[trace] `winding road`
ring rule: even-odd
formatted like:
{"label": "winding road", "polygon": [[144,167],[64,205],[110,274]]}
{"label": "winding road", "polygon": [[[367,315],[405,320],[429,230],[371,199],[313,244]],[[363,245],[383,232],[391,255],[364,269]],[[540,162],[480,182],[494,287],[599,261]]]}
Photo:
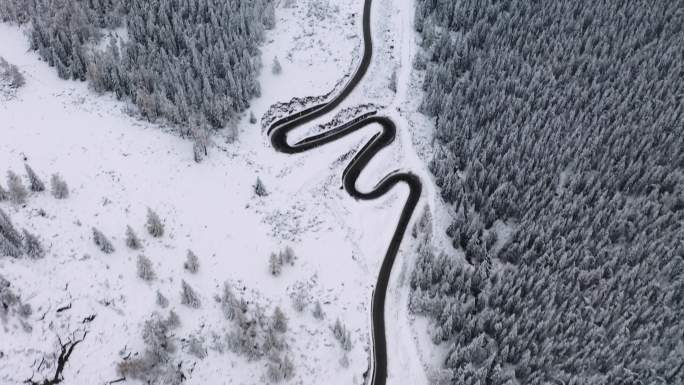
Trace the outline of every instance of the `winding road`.
{"label": "winding road", "polygon": [[384,195],[401,182],[409,186],[410,192],[381,265],[371,302],[372,332],[372,354],[370,362],[370,385],[385,385],[387,377],[387,354],[384,315],[386,294],[392,267],[398,253],[399,247],[421,195],[422,185],[419,178],[414,173],[394,171],[378,182],[372,190],[365,192],[356,189],[356,182],[362,171],[377,153],[394,141],[396,134],[396,124],[388,117],[378,115],[377,111],[365,113],[341,125],[304,139],[294,144],[288,144],[287,137],[289,132],[330,112],[346,99],[364,77],[370,64],[373,50],[371,34],[371,8],[372,0],[364,0],[363,23],[364,51],[360,64],[353,76],[343,88],[326,103],[316,105],[278,120],[270,125],[268,132],[272,145],[277,151],[288,154],[301,153],[329,143],[375,123],[381,126],[382,130],[371,138],[355,156],[345,169],[342,179],[345,190],[357,200],[372,200]]}

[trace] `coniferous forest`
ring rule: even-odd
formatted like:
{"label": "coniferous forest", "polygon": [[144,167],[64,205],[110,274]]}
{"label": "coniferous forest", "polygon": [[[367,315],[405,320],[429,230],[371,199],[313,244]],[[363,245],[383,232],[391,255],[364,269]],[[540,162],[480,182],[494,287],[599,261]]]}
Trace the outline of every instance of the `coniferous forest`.
{"label": "coniferous forest", "polygon": [[418,0],[415,25],[422,38],[423,55],[415,61],[416,68],[425,70],[423,112],[435,118],[434,153],[430,168],[446,202],[452,207],[453,221],[446,231],[455,249],[439,253],[423,242],[411,280],[411,310],[434,320],[431,338],[449,348],[434,383],[475,384],[684,384],[684,3],[677,1],[576,1],[536,2],[512,0]]}
{"label": "coniferous forest", "polygon": [[[0,3],[0,20],[30,24],[29,33],[31,47],[56,70],[61,78],[68,79],[89,80],[93,88],[98,92],[112,91],[118,98],[130,100],[137,106],[141,115],[152,122],[161,117],[172,123],[190,127],[204,127],[221,128],[232,121],[236,113],[245,111],[251,98],[261,93],[256,77],[261,65],[258,45],[262,41],[265,29],[273,27],[275,22],[274,3],[270,0],[239,1],[234,0],[6,0]],[[125,38],[114,38],[110,31],[122,30]]]}

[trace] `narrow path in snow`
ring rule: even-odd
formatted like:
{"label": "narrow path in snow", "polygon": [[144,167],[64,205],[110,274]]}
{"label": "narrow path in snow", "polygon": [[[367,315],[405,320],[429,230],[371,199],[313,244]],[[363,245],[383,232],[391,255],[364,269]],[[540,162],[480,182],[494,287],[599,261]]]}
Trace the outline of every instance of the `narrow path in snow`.
{"label": "narrow path in snow", "polygon": [[330,112],[340,105],[362,80],[370,64],[373,48],[371,33],[371,8],[372,0],[365,0],[363,15],[364,50],[361,63],[351,79],[340,92],[327,102],[309,108],[276,121],[269,128],[268,132],[273,147],[278,151],[289,154],[301,153],[329,143],[375,123],[379,124],[383,130],[373,136],[355,156],[343,172],[343,184],[346,191],[354,198],[360,200],[370,200],[379,198],[401,183],[407,184],[410,192],[383,260],[371,301],[372,333],[372,355],[370,361],[370,385],[385,385],[387,377],[387,348],[384,319],[386,294],[391,271],[404,235],[422,193],[422,185],[419,177],[410,172],[393,171],[378,182],[372,190],[365,192],[356,189],[356,181],[363,170],[377,153],[392,143],[396,136],[396,125],[389,117],[377,115],[377,111],[363,114],[346,123],[322,133],[308,137],[292,145],[288,144],[287,137],[289,132]]}

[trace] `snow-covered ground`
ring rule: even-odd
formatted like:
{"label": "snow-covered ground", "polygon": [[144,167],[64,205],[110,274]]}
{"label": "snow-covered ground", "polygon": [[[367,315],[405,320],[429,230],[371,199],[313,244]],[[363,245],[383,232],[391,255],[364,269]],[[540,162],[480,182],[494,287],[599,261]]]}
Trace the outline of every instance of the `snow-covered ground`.
{"label": "snow-covered ground", "polygon": [[[210,340],[213,332],[222,335],[231,329],[213,298],[227,279],[246,288],[244,295],[269,309],[280,304],[290,319],[288,339],[297,371],[292,383],[361,384],[368,359],[369,301],[379,265],[408,191],[402,187],[376,202],[356,202],[341,189],[341,176],[347,157],[374,133],[367,130],[303,155],[276,154],[259,125],[241,124],[238,143],[226,144],[218,135],[209,157],[202,164],[193,163],[190,142],[127,115],[122,102],[90,92],[84,83],[63,81],[28,48],[27,40],[16,27],[0,24],[0,55],[21,68],[28,82],[12,100],[0,100],[0,174],[10,169],[22,174],[25,160],[47,181],[52,173],[60,173],[71,187],[71,198],[59,202],[46,193],[32,195],[24,207],[0,203],[18,227],[37,233],[49,250],[44,260],[0,258],[0,272],[35,310],[29,319],[34,331],[26,333],[15,320],[0,321],[0,383],[17,383],[29,378],[42,355],[54,352],[57,338],[83,327],[90,331],[84,342],[77,347],[64,373],[66,384],[102,384],[117,379],[115,364],[126,354],[144,349],[140,336],[141,324],[155,309],[156,289],[166,295],[183,322],[177,336],[199,334]],[[361,49],[360,16],[363,4],[358,0],[305,0],[277,10],[278,23],[263,46],[262,97],[253,101],[251,110],[259,117],[273,104],[293,97],[326,94],[344,74],[355,68]],[[400,134],[394,146],[378,155],[360,179],[361,188],[370,186],[397,166],[417,172],[424,180],[424,200],[435,210],[436,195],[423,160],[430,122],[414,112],[421,97],[411,65],[416,39],[412,28],[413,2],[376,1],[373,6],[374,58],[366,79],[342,107],[371,102],[383,105],[398,124]],[[422,363],[424,324],[414,327],[406,309],[412,245],[407,236],[392,274],[387,309],[389,384],[426,384]],[[188,384],[264,384],[265,361],[249,362],[234,354],[211,351],[203,361],[181,351],[185,368],[194,366]],[[144,254],[152,260],[158,278],[149,284],[136,277],[136,253],[127,249],[123,242],[126,225],[131,225],[145,241]],[[311,308],[296,314],[289,297],[295,286],[303,282],[309,287],[310,298],[322,301],[326,319],[319,322],[311,316]],[[350,329],[354,343],[347,369],[339,363],[343,353],[328,328],[338,316]],[[267,271],[269,253],[291,245],[299,259],[275,279]],[[144,222],[148,206],[164,217],[167,233],[160,241],[145,235]],[[195,311],[180,304],[180,280],[185,280],[198,291],[204,305]],[[91,241],[91,229],[94,225],[111,238],[117,250],[111,255],[102,254]],[[200,257],[200,273],[191,276],[182,268],[188,248]],[[255,197],[252,186],[258,175],[270,193],[266,198]],[[387,88],[392,69],[397,68],[399,86],[396,95]],[[279,76],[271,73],[270,64],[277,55],[284,71]],[[85,325],[82,320],[94,314],[95,318]],[[71,303],[69,310],[55,311]]]}

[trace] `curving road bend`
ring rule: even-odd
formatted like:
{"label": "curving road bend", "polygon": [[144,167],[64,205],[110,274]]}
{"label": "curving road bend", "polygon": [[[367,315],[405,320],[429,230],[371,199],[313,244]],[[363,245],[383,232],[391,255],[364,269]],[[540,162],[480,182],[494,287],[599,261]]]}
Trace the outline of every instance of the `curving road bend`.
{"label": "curving road bend", "polygon": [[343,172],[343,185],[348,194],[358,200],[372,200],[384,195],[401,182],[409,186],[410,192],[381,265],[375,288],[372,295],[371,306],[372,330],[372,354],[370,362],[370,385],[385,385],[387,377],[387,357],[384,315],[386,294],[392,267],[396,258],[401,242],[420,198],[422,190],[421,181],[415,174],[408,172],[393,171],[381,180],[369,191],[359,191],[356,187],[357,180],[362,171],[379,151],[393,143],[396,136],[396,125],[389,117],[377,115],[377,111],[363,114],[346,123],[322,133],[311,136],[293,144],[288,144],[287,137],[289,132],[330,112],[346,99],[364,77],[370,64],[373,48],[371,34],[371,8],[372,0],[364,0],[363,23],[364,49],[363,56],[358,68],[347,84],[330,101],[309,108],[275,121],[269,128],[268,133],[272,145],[277,151],[288,154],[302,153],[334,141],[375,123],[381,126],[382,130],[371,138],[355,156]]}

